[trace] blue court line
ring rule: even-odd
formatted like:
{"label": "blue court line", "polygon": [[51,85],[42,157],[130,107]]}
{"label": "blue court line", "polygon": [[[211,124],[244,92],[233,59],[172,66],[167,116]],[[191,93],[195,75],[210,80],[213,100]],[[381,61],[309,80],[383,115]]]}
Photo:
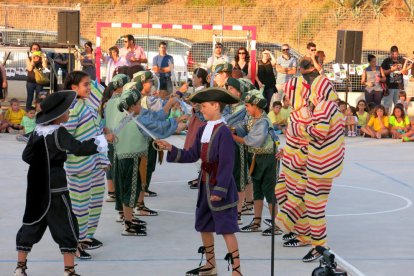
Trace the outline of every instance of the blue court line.
{"label": "blue court line", "polygon": [[414,190],[414,187],[406,183],[391,176],[387,174],[377,170],[364,165],[357,162],[355,162],[353,163],[367,170],[382,176],[388,179],[405,187],[411,189],[409,190]]}

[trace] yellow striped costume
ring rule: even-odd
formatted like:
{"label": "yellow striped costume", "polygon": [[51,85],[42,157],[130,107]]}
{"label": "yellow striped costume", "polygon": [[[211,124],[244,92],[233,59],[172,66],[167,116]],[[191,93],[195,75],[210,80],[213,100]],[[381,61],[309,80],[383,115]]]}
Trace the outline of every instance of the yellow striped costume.
{"label": "yellow striped costume", "polygon": [[331,82],[325,76],[319,76],[312,82],[310,101],[315,105],[315,109],[312,115],[312,124],[308,125],[293,123],[288,127],[291,127],[292,135],[304,138],[309,140],[307,165],[306,170],[308,181],[304,198],[310,229],[312,246],[326,245],[326,224],[325,211],[327,202],[332,184],[333,178],[337,177],[342,173],[345,149],[344,144],[344,116],[339,110],[336,101],[338,97]]}
{"label": "yellow striped costume", "polygon": [[[275,191],[276,196],[279,208],[277,219],[282,222],[289,231],[293,231],[301,235],[310,235],[310,229],[306,217],[306,210],[303,198],[305,193],[307,181],[306,172],[306,168],[309,140],[293,135],[289,129],[286,134],[286,145],[284,149],[282,161],[283,167]],[[308,106],[308,101],[310,94],[310,86],[302,76],[293,78],[286,83],[284,91],[286,96],[289,100],[292,107],[292,111],[289,119],[288,124],[297,123],[307,125],[312,122]]]}

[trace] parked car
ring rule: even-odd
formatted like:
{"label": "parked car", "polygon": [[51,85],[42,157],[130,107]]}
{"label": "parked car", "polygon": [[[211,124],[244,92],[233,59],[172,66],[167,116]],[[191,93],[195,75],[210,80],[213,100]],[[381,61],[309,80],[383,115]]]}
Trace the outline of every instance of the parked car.
{"label": "parked car", "polygon": [[[160,36],[156,36],[152,35],[148,36],[142,35],[133,35],[135,39],[135,44],[143,48],[146,52],[148,60],[148,67],[151,68],[153,59],[158,53],[159,43],[163,41],[167,43],[167,53],[173,57],[174,61],[174,69],[176,76],[177,80],[185,81],[188,77],[187,68],[187,53],[193,43],[190,40],[179,38]],[[116,42],[115,45],[120,48],[124,47],[123,37],[119,37]],[[103,76],[102,72],[100,76]]]}
{"label": "parked car", "polygon": [[[188,53],[188,60],[187,69],[190,76],[195,68],[201,67],[206,68],[207,59],[213,54],[213,42],[197,42],[192,44],[191,48]],[[234,59],[235,54],[240,47],[244,47],[248,48],[247,45],[248,45],[247,41],[224,41],[222,43],[224,47],[224,51],[223,53],[229,57],[230,61]],[[257,42],[256,45],[257,53],[256,58],[258,61],[260,51],[266,48],[268,49],[277,56],[281,55],[281,44],[277,43],[263,42]],[[291,49],[290,52],[295,58],[299,60],[303,55],[294,49]],[[277,74],[276,70],[274,74]]]}

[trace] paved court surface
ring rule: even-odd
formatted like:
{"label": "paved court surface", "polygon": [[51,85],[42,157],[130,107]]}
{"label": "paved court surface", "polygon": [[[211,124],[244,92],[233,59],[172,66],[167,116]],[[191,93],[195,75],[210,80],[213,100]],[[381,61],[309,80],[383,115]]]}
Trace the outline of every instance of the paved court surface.
{"label": "paved court surface", "polygon": [[[362,138],[346,138],[347,148],[345,168],[343,175],[335,181],[328,207],[328,221],[329,245],[345,262],[339,263],[346,267],[354,266],[353,275],[414,275],[414,220],[412,202],[414,198],[414,181],[412,165],[414,164],[414,143],[403,143],[391,140],[377,140]],[[104,242],[104,247],[90,252],[94,258],[89,261],[78,261],[77,272],[86,276],[103,275],[177,276],[198,265],[199,257],[196,251],[200,244],[199,236],[193,229],[196,191],[188,189],[186,182],[195,176],[195,165],[164,164],[157,168],[151,190],[158,192],[159,197],[147,199],[146,203],[150,207],[159,210],[160,216],[147,218],[149,235],[145,237],[124,237],[120,235],[121,225],[115,222],[116,213],[113,209],[113,203],[105,203],[100,225],[96,234],[97,238]],[[12,275],[15,265],[15,235],[20,225],[24,208],[27,166],[20,160],[24,144],[16,141],[13,136],[2,134],[0,138],[0,232],[0,275]],[[244,275],[266,276],[270,274],[270,237],[264,237],[257,233],[238,233]],[[47,231],[43,240],[35,246],[29,257],[28,270],[29,275],[38,276],[61,275],[62,266],[60,252]],[[281,247],[281,238],[276,236],[276,252],[275,275],[309,276],[318,263],[304,264],[300,260],[308,251],[309,247],[294,249]],[[223,259],[226,252],[222,237],[216,237],[216,253],[220,275],[231,275],[227,270],[227,264]],[[184,136],[176,136],[168,139],[177,145],[182,145]],[[245,223],[250,222],[251,216],[243,218]]]}

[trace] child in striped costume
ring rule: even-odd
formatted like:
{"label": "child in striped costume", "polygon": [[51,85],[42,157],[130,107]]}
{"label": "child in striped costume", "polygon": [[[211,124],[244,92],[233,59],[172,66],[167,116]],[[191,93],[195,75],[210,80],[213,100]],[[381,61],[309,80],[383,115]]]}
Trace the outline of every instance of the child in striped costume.
{"label": "child in striped costume", "polygon": [[[84,259],[90,259],[91,257],[84,249],[95,249],[101,247],[102,243],[93,237],[97,228],[102,208],[103,198],[105,190],[105,170],[110,164],[107,155],[99,153],[91,156],[83,157],[79,157],[69,153],[65,166],[73,211],[77,217],[79,228],[79,240],[78,257]],[[89,75],[81,71],[74,71],[68,75],[65,81],[64,87],[69,90],[73,90],[77,92],[77,98],[71,106],[69,119],[64,125],[67,130],[71,134],[78,140],[83,141],[95,136],[103,134],[103,125],[98,114],[103,89],[95,82],[91,83]]]}
{"label": "child in striped costume", "polygon": [[[306,172],[306,167],[309,141],[304,138],[294,136],[288,129],[286,136],[286,145],[281,152],[283,165],[281,174],[276,187],[275,192],[279,208],[277,219],[282,222],[289,231],[282,238],[285,242],[284,247],[292,247],[303,246],[310,243],[309,238],[310,231],[307,219],[306,209],[303,199],[305,193],[307,181]],[[308,107],[308,103],[310,94],[310,86],[302,76],[290,79],[285,85],[285,95],[289,100],[292,110],[288,123],[300,123],[306,125],[312,124],[310,112]],[[297,208],[301,211],[299,214],[295,211]]]}
{"label": "child in striped costume", "polygon": [[[345,149],[344,144],[344,137],[345,123],[343,114],[340,112],[336,101],[338,97],[332,83],[324,76],[319,76],[312,82],[310,101],[314,104],[315,108],[312,115],[312,124],[308,125],[297,123],[290,123],[289,130],[293,135],[309,140],[307,165],[306,166],[307,182],[304,200],[309,222],[311,242],[313,248],[301,259],[305,262],[310,262],[320,257],[320,255],[315,249],[316,246],[326,246],[327,240],[325,211],[330,191],[332,186],[333,178],[337,177],[342,173]],[[281,225],[284,230],[289,231]],[[299,209],[295,210],[299,213]]]}

